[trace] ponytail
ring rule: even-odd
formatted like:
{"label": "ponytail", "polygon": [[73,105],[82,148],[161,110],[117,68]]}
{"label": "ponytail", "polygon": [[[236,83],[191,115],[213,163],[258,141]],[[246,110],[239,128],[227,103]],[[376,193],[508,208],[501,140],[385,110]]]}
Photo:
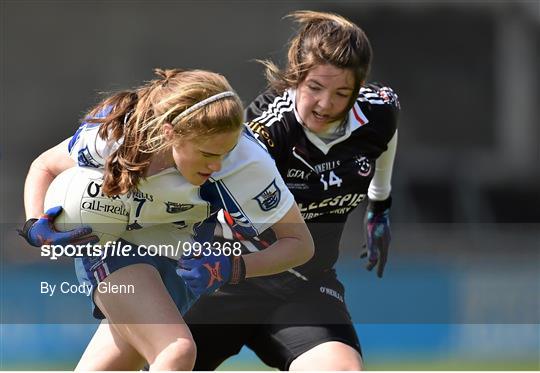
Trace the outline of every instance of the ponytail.
{"label": "ponytail", "polygon": [[[236,94],[210,103],[203,108],[187,115],[179,116],[182,112],[209,97],[227,91],[231,91],[230,86],[224,77],[218,74],[200,70],[162,69],[153,70],[158,78],[148,82],[134,91],[121,91],[104,100],[88,113],[86,121],[100,124],[98,135],[105,141],[119,144],[118,148],[106,158],[102,190],[105,195],[112,196],[126,193],[135,189],[150,165],[152,154],[171,146],[171,143],[164,140],[162,129],[163,123],[171,123],[174,127],[177,136],[204,136],[240,128],[243,122],[242,105]],[[100,117],[99,113],[108,108],[112,108],[105,117]],[[173,121],[173,119],[180,116],[181,120]]]}

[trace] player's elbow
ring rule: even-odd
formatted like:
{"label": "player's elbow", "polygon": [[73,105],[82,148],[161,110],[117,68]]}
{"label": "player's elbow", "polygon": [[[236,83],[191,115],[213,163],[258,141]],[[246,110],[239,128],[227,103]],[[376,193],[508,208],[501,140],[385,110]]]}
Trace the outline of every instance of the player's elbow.
{"label": "player's elbow", "polygon": [[45,174],[52,178],[55,177],[67,169],[76,166],[76,164],[67,151],[67,144],[69,140],[68,138],[59,144],[41,153],[31,164],[29,172]]}
{"label": "player's elbow", "polygon": [[298,240],[298,244],[296,252],[296,259],[297,263],[293,266],[295,267],[304,264],[310,260],[313,256],[315,251],[313,239],[307,227],[306,227],[297,238]]}
{"label": "player's elbow", "polygon": [[52,170],[51,164],[52,160],[49,158],[51,158],[48,153],[49,152],[44,152],[34,159],[30,166],[29,172],[40,173],[45,173],[49,175],[53,178],[57,176]]}
{"label": "player's elbow", "polygon": [[52,178],[56,176],[50,171],[48,166],[47,165],[47,160],[43,153],[41,155],[34,159],[29,168],[28,173],[29,175],[42,174],[46,174]]}
{"label": "player's elbow", "polygon": [[303,264],[309,261],[314,255],[315,250],[314,248],[314,244],[312,239],[310,235],[309,238],[309,242],[306,242],[304,246],[302,259],[301,260],[301,264]]}

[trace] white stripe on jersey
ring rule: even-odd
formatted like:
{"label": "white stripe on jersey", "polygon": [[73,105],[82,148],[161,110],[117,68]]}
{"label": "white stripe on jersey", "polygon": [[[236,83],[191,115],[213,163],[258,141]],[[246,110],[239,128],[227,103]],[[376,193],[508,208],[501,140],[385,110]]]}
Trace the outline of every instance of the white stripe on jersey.
{"label": "white stripe on jersey", "polygon": [[[233,217],[239,220],[234,219],[239,225],[253,229],[257,235],[261,233],[255,228],[255,226],[249,219],[238,202],[236,200],[233,194],[229,190],[225,184],[222,180],[216,180],[216,185],[221,186],[221,188],[216,188],[223,205],[229,212]],[[222,193],[222,190],[227,193],[229,200],[235,205],[233,206],[237,208],[238,212],[232,212],[234,211],[226,200]],[[244,219],[240,219],[243,215]]]}
{"label": "white stripe on jersey", "polygon": [[284,114],[284,113],[294,111],[294,104],[292,99],[288,91],[285,91],[284,95],[275,97],[273,102],[269,104],[267,109],[258,117],[252,121],[263,124],[267,127],[269,127],[274,123],[282,119]]}
{"label": "white stripe on jersey", "polygon": [[252,227],[252,225],[246,217],[241,213],[239,212],[235,212],[237,213],[230,213],[230,214],[238,225],[245,227]]}
{"label": "white stripe on jersey", "polygon": [[105,262],[103,262],[103,267],[107,276],[110,275],[110,271],[108,267],[108,264]]}
{"label": "white stripe on jersey", "polygon": [[368,102],[371,104],[379,105],[386,104],[392,104],[398,101],[398,97],[396,93],[392,89],[388,87],[382,87],[376,91],[369,87],[361,87],[357,101],[362,102]]}
{"label": "white stripe on jersey", "polygon": [[97,270],[92,272],[94,273],[93,274],[97,284],[99,284],[101,282],[99,278]]}

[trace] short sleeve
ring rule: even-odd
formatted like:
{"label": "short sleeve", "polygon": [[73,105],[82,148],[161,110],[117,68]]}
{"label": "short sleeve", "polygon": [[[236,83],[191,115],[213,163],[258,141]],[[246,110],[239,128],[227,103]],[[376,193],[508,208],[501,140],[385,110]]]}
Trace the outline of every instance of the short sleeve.
{"label": "short sleeve", "polygon": [[[70,157],[76,161],[79,166],[100,168],[104,167],[107,157],[118,148],[119,143],[108,141],[101,138],[98,133],[100,125],[99,123],[91,123],[85,121],[79,127],[71,139],[68,145],[68,150]],[[110,110],[104,109],[95,117],[104,117]]]}
{"label": "short sleeve", "polygon": [[281,95],[277,95],[270,90],[260,95],[250,104],[246,110],[246,116],[247,124],[257,139],[263,143],[272,157],[279,163],[281,159],[290,147],[291,127],[294,120],[294,102],[289,91],[285,92]]}
{"label": "short sleeve", "polygon": [[208,182],[201,187],[201,197],[208,202],[215,208],[223,208],[235,219],[235,228],[246,237],[253,237],[258,235],[281,219],[290,209],[294,202],[294,197],[288,189],[278,171],[274,161],[262,147],[246,137],[237,151],[234,171]]}

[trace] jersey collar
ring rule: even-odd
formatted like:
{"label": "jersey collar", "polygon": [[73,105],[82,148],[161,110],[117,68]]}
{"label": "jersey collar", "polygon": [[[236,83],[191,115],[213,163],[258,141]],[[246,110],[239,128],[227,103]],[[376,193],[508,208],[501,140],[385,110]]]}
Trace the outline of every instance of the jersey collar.
{"label": "jersey collar", "polygon": [[358,101],[356,101],[353,107],[349,112],[345,130],[343,135],[328,143],[327,144],[305,126],[298,113],[296,107],[296,90],[292,89],[289,89],[289,93],[293,102],[294,112],[296,119],[301,125],[309,141],[326,155],[333,146],[344,141],[349,138],[352,132],[356,130],[369,122],[367,118],[360,108]]}

